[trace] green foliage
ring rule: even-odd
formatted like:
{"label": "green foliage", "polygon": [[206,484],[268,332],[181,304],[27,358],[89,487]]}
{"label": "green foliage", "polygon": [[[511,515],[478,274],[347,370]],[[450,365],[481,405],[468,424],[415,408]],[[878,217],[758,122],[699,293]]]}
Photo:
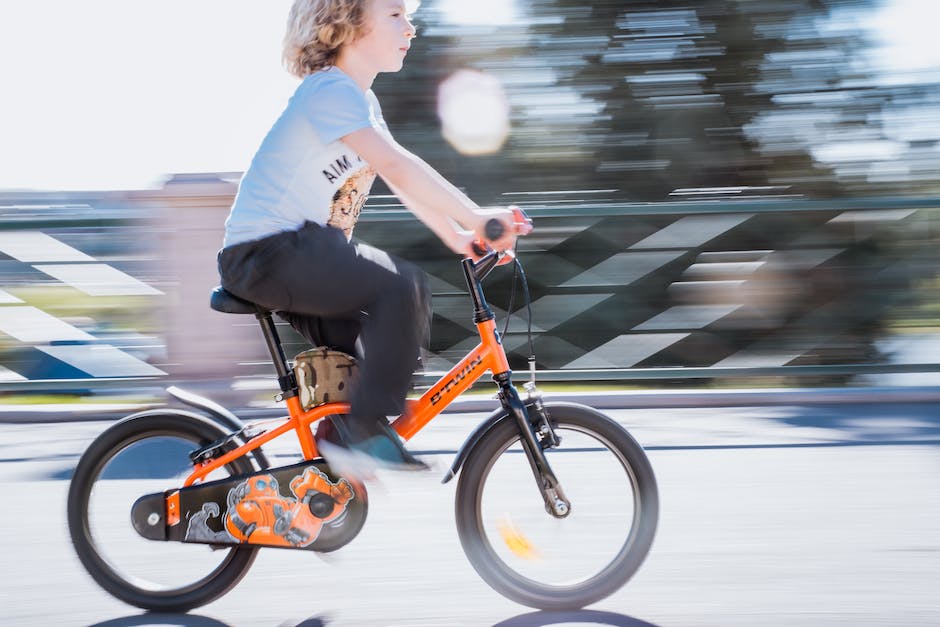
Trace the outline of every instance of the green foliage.
{"label": "green foliage", "polygon": [[[516,4],[522,13],[518,24],[489,27],[447,25],[437,2],[430,0],[421,9],[420,35],[401,74],[381,76],[376,86],[391,128],[402,142],[483,203],[506,202],[506,192],[569,192],[555,200],[582,200],[584,190],[609,190],[589,197],[596,199],[655,201],[674,198],[677,190],[744,187],[751,193],[821,197],[913,191],[907,182],[871,176],[874,159],[861,154],[854,166],[840,173],[813,154],[823,143],[882,138],[886,112],[903,113],[906,107],[926,106],[935,112],[937,85],[887,86],[861,61],[873,44],[849,12],[870,12],[879,6],[875,0],[694,0],[680,4],[641,0],[538,0]],[[438,84],[459,68],[475,68],[500,78],[512,103],[512,135],[503,150],[493,155],[472,157],[459,154],[442,138],[435,110]],[[935,190],[940,175],[914,174],[919,191]]]}

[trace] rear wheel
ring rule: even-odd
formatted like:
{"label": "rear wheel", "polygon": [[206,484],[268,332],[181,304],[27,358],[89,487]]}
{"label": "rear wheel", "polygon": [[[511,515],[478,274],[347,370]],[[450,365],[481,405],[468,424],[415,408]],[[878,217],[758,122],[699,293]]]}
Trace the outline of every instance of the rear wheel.
{"label": "rear wheel", "polygon": [[[224,594],[240,581],[256,557],[257,547],[237,547],[214,550],[206,545],[146,540],[136,532],[131,521],[131,506],[143,495],[180,487],[193,468],[188,453],[226,435],[221,428],[197,415],[185,413],[145,412],[127,418],[107,429],[91,444],[78,463],[70,485],[68,500],[68,521],[72,541],[81,562],[98,584],[121,601],[152,611],[184,611],[207,603]],[[205,479],[209,481],[232,475],[253,472],[252,464],[245,458],[240,458]]]}
{"label": "rear wheel", "polygon": [[504,420],[492,428],[471,452],[459,478],[456,499],[457,529],[466,555],[481,577],[501,594],[524,605],[547,610],[576,609],[602,599],[622,587],[640,567],[651,546],[658,519],[658,492],[652,468],[642,448],[618,423],[590,408],[572,404],[546,403],[546,409],[561,444],[544,452],[572,507],[565,518],[557,518],[548,513],[520,440],[519,429],[514,420]]}

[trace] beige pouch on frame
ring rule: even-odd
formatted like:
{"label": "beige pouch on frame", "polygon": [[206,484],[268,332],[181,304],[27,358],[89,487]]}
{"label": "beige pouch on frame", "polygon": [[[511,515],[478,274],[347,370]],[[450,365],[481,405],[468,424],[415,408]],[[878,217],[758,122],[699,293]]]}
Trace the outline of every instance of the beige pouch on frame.
{"label": "beige pouch on frame", "polygon": [[306,410],[318,405],[330,402],[350,402],[350,390],[358,376],[358,366],[355,358],[345,353],[320,346],[300,353],[294,357],[294,372],[299,388],[301,405]]}

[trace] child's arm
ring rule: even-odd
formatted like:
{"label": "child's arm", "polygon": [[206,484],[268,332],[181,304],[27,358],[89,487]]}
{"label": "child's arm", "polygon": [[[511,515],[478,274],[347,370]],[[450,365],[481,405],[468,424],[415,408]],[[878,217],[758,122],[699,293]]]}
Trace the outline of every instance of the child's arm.
{"label": "child's arm", "polygon": [[470,248],[473,241],[478,238],[474,231],[465,229],[443,213],[434,211],[419,203],[395,186],[386,180],[386,182],[393,193],[431,230],[438,236],[443,243],[455,253],[463,255],[470,254]]}
{"label": "child's arm", "polygon": [[490,243],[495,250],[508,250],[514,245],[516,236],[512,213],[506,209],[482,209],[423,161],[389,138],[370,128],[363,128],[343,137],[342,141],[354,150],[378,172],[411,211],[439,236],[446,245],[457,252],[467,252],[463,241],[467,236],[453,226],[450,220],[475,233],[475,237],[485,239],[485,224],[492,217],[503,223],[503,235]]}

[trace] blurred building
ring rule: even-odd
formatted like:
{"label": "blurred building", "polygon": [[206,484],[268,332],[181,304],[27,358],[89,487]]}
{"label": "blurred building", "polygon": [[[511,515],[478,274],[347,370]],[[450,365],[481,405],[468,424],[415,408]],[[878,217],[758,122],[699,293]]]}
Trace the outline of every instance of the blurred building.
{"label": "blurred building", "polygon": [[224,174],[173,176],[160,190],[133,192],[69,193],[0,193],[3,229],[0,233],[0,289],[3,296],[0,311],[0,372],[5,380],[153,377],[177,380],[225,378],[239,361],[251,361],[258,351],[244,351],[258,332],[249,321],[211,311],[208,306],[209,291],[219,283],[214,257],[222,242],[223,226],[237,183]]}

